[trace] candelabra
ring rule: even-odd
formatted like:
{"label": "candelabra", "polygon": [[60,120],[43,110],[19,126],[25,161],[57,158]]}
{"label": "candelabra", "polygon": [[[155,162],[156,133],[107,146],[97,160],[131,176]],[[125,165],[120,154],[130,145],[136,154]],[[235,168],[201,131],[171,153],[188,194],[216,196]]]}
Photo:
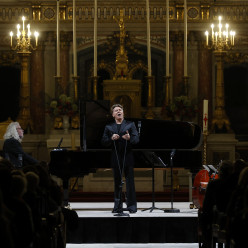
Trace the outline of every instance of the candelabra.
{"label": "candelabra", "polygon": [[13,47],[13,33],[11,30],[10,35],[11,39],[10,41],[12,49],[16,51],[20,57],[21,61],[21,75],[20,98],[20,110],[18,119],[23,129],[33,128],[33,125],[30,112],[30,88],[29,67],[30,63],[29,58],[30,60],[31,51],[37,48],[38,42],[38,36],[39,36],[38,32],[34,31],[35,41],[35,48],[31,43],[31,37],[30,24],[27,25],[27,29],[25,29],[25,17],[22,17],[23,24],[22,31],[20,31],[20,24],[17,25],[16,43]]}
{"label": "candelabra", "polygon": [[38,39],[39,33],[36,31],[34,31],[35,43],[35,48],[31,43],[31,36],[32,34],[30,30],[30,24],[27,24],[27,31],[25,28],[25,18],[23,15],[22,19],[23,23],[23,28],[21,32],[20,29],[20,24],[17,24],[17,31],[16,36],[17,36],[16,40],[16,44],[13,48],[13,34],[12,30],[10,33],[11,41],[11,48],[19,53],[29,53],[37,47],[38,43]]}
{"label": "candelabra", "polygon": [[222,20],[221,15],[218,19],[219,23],[216,31],[213,23],[211,26],[211,36],[208,31],[205,32],[206,38],[206,46],[211,49],[212,49],[216,59],[217,67],[216,87],[215,104],[215,108],[212,120],[211,127],[211,131],[218,130],[223,131],[225,128],[229,132],[231,132],[230,123],[229,119],[226,114],[225,110],[224,91],[224,85],[223,64],[223,60],[228,50],[230,50],[234,45],[235,31],[229,31],[229,24],[225,24],[225,29],[223,29]]}

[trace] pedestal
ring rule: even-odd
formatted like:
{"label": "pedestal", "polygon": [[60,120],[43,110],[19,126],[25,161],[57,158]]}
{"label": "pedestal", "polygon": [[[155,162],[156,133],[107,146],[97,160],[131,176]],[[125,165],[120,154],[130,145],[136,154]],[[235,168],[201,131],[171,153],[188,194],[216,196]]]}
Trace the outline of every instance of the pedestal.
{"label": "pedestal", "polygon": [[235,135],[233,134],[211,134],[208,137],[208,141],[207,143],[208,147],[207,154],[208,160],[208,164],[210,164],[217,165],[220,161],[221,160],[226,160],[235,161],[235,147],[238,141],[239,140],[235,139]]}

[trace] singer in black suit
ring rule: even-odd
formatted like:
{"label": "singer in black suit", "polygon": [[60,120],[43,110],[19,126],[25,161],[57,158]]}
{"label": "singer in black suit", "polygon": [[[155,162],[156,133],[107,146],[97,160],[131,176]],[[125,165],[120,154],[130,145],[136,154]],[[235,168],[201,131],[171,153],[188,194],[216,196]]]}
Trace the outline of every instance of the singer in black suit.
{"label": "singer in black suit", "polygon": [[111,163],[113,168],[114,178],[114,208],[112,212],[117,213],[121,212],[122,210],[121,192],[123,171],[125,176],[126,182],[126,198],[127,210],[131,213],[137,212],[137,206],[135,189],[134,178],[134,173],[133,168],[134,164],[134,160],[132,152],[132,145],[139,143],[139,136],[136,128],[134,123],[130,121],[124,120],[124,113],[122,105],[118,104],[114,104],[111,108],[112,115],[116,122],[106,125],[105,128],[102,139],[102,144],[107,147],[108,146],[112,146],[112,154]]}

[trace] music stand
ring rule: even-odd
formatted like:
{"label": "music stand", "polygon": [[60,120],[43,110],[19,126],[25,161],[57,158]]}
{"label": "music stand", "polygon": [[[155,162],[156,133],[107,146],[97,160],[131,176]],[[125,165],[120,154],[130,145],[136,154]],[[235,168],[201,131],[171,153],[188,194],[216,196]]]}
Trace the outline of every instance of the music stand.
{"label": "music stand", "polygon": [[[154,209],[165,211],[164,210],[156,207],[155,206],[155,185],[154,170],[154,161],[152,163],[152,207],[145,209],[141,210],[144,211],[150,210],[151,213]],[[153,161],[155,158],[159,160],[159,163],[160,161],[163,165],[163,166],[167,167],[166,166],[163,162],[161,158],[160,158],[154,153],[152,153],[152,155]]]}
{"label": "music stand", "polygon": [[174,149],[173,149],[170,154],[170,160],[171,176],[171,208],[168,208],[164,209],[164,212],[169,213],[175,213],[180,212],[180,210],[175,208],[173,208],[174,195],[173,184],[173,158],[175,154],[176,150]]}

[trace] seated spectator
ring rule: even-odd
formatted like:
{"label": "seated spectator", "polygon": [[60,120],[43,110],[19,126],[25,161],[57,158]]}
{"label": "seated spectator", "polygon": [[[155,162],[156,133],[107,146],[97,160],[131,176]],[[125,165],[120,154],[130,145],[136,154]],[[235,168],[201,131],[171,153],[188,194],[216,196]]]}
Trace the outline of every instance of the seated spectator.
{"label": "seated spectator", "polygon": [[243,244],[247,242],[246,240],[248,231],[248,166],[241,171],[239,178],[237,187],[234,191],[231,198],[227,208],[227,231],[229,239],[229,242],[231,242],[235,248],[244,247]]}
{"label": "seated spectator", "polygon": [[11,169],[11,170],[15,168],[12,163],[8,160],[4,158],[0,158],[0,167],[3,168],[3,167]]}
{"label": "seated spectator", "polygon": [[231,180],[233,184],[233,188],[235,189],[237,187],[239,178],[241,172],[244,168],[248,167],[247,161],[246,163],[243,159],[237,159],[234,164],[234,169],[233,173],[231,177]]}
{"label": "seated spectator", "polygon": [[206,191],[201,214],[201,224],[203,239],[203,247],[207,248],[211,247],[212,235],[212,226],[214,214],[214,206],[220,212],[225,212],[233,189],[233,184],[230,183],[232,173],[233,173],[234,164],[229,161],[222,161],[219,170],[219,178],[211,181],[208,184]]}
{"label": "seated spectator", "polygon": [[21,168],[26,165],[35,164],[39,163],[38,162],[37,160],[28,154],[24,152],[22,147],[21,142],[24,136],[24,130],[23,130],[18,122],[13,122],[8,125],[5,135],[4,133],[4,143],[3,147],[4,157],[9,160],[13,164],[15,168]]}
{"label": "seated spectator", "polygon": [[32,215],[31,209],[23,199],[23,196],[26,191],[27,184],[26,177],[22,175],[12,175],[11,185],[10,192],[10,196],[7,202],[6,201],[6,205],[14,214],[14,220],[15,228],[16,228],[14,240],[15,244],[15,247],[22,248],[32,247],[33,243],[34,231]]}
{"label": "seated spectator", "polygon": [[8,214],[6,214],[6,208],[3,199],[1,189],[0,191],[0,234],[1,246],[3,247],[14,248],[14,244],[13,239],[14,239],[11,227],[11,221],[8,217]]}
{"label": "seated spectator", "polygon": [[38,238],[41,229],[42,221],[40,210],[40,198],[38,193],[39,177],[36,173],[32,172],[28,172],[24,175],[26,175],[27,183],[27,189],[26,193],[22,196],[25,201],[29,206],[32,212],[32,216],[36,235],[37,236],[35,241],[37,241],[39,237]]}

